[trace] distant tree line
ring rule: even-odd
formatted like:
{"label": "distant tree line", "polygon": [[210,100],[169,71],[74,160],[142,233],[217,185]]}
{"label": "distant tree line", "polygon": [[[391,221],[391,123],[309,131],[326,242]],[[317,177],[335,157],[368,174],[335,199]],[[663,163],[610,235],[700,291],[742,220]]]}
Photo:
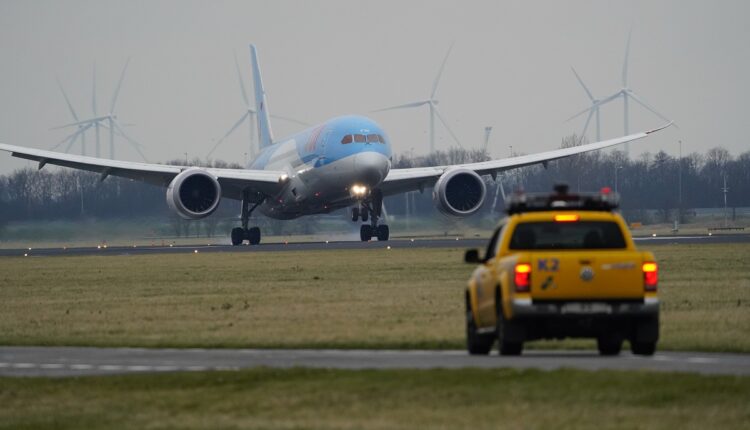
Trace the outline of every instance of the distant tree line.
{"label": "distant tree line", "polygon": [[[675,211],[682,216],[692,208],[724,207],[722,188],[726,177],[728,207],[750,207],[750,150],[734,158],[725,148],[715,147],[703,154],[691,153],[679,159],[661,151],[655,154],[647,153],[635,159],[628,159],[622,151],[596,151],[548,163],[547,168],[537,165],[505,172],[498,177],[507,193],[520,189],[528,191],[550,191],[554,183],[567,182],[572,190],[595,191],[608,186],[622,194],[622,209],[631,220],[643,219],[645,211],[658,210],[667,222]],[[165,204],[165,189],[125,179],[110,177],[101,182],[99,174],[69,169],[42,169],[24,168],[0,177],[0,224],[11,221],[76,220],[90,218],[104,219],[150,217],[175,217]],[[456,164],[490,160],[487,152],[454,149],[417,157],[406,154],[394,155],[393,168],[400,168]],[[393,214],[405,214],[408,199],[411,214],[427,216],[435,213],[430,191],[412,193],[411,197],[395,196],[386,199],[387,211]],[[225,201],[214,216],[218,219],[236,217],[240,205]],[[487,178],[488,196],[482,211],[486,214],[492,210],[497,187],[496,182]],[[194,159],[190,164],[229,168],[241,168],[219,161],[207,163]],[[579,139],[573,135],[562,140],[562,147],[574,145]],[[175,233],[185,227],[175,220]],[[216,229],[216,221],[206,226],[207,230]],[[185,160],[173,160],[169,164],[185,164]],[[494,209],[502,210],[502,198]]]}

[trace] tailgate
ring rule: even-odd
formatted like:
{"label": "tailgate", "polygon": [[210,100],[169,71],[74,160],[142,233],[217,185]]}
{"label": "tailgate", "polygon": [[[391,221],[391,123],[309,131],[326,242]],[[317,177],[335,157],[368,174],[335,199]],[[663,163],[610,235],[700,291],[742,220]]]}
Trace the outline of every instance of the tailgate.
{"label": "tailgate", "polygon": [[644,296],[643,278],[640,252],[617,250],[615,251],[595,251],[535,252],[530,253],[530,262],[532,267],[531,290],[532,300],[585,300],[608,299],[638,299]]}

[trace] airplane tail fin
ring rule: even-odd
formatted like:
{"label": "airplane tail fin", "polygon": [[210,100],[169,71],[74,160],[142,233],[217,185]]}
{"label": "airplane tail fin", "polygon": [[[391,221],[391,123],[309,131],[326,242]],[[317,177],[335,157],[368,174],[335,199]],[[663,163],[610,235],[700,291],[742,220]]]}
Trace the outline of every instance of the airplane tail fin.
{"label": "airplane tail fin", "polygon": [[259,137],[260,149],[265,148],[273,143],[273,135],[270,120],[270,115],[268,111],[267,99],[262,82],[257,53],[255,45],[251,44],[250,49],[253,72],[256,115]]}

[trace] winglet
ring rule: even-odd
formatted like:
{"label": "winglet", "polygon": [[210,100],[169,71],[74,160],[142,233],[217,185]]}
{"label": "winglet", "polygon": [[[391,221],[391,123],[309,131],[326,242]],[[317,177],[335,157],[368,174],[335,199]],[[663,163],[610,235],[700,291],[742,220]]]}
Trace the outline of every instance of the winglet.
{"label": "winglet", "polygon": [[659,131],[674,125],[674,121],[669,121],[669,122],[657,128],[651,130],[645,131],[645,134],[651,134]]}
{"label": "winglet", "polygon": [[260,148],[267,147],[273,143],[273,137],[267,103],[267,99],[262,82],[257,53],[255,45],[251,44],[250,49],[253,73],[257,123],[259,136]]}

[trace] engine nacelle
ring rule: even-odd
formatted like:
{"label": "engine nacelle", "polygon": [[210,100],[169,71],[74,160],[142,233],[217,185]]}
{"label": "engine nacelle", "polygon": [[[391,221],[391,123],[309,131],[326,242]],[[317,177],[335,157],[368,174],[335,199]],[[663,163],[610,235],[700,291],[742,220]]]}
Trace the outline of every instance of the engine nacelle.
{"label": "engine nacelle", "polygon": [[221,190],[220,185],[216,177],[204,170],[199,168],[190,168],[177,175],[171,182],[166,192],[166,198],[168,206],[184,219],[198,219],[206,217],[215,211],[218,207],[221,197]]}
{"label": "engine nacelle", "polygon": [[486,193],[486,185],[480,176],[475,172],[471,170],[462,168],[455,168],[447,171],[439,178],[434,187],[433,192],[433,200],[438,210],[444,214],[452,216],[463,217],[471,215],[478,211],[484,201]]}

